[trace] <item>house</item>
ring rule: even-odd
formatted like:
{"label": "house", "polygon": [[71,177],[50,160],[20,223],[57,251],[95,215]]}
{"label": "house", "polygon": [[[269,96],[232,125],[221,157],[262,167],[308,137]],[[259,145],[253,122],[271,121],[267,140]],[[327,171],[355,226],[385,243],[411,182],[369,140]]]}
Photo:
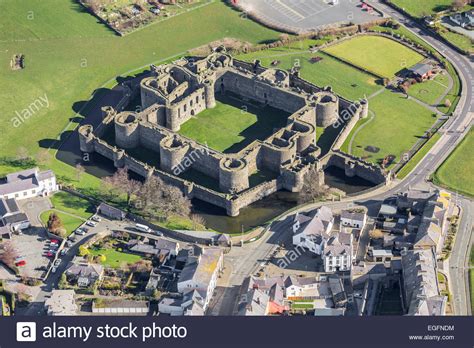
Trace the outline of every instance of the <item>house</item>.
{"label": "house", "polygon": [[201,316],[205,315],[206,292],[198,289],[188,291],[179,297],[166,297],[161,300],[158,305],[158,309],[161,314],[168,314],[172,316]]}
{"label": "house", "polygon": [[75,257],[70,263],[67,268],[65,272],[69,282],[76,283],[80,287],[88,287],[93,286],[96,282],[101,280],[103,276],[104,272],[103,266],[96,264],[91,264],[81,258]]}
{"label": "house", "polygon": [[20,231],[26,229],[30,227],[30,222],[26,214],[22,213],[15,199],[11,198],[0,198],[0,226],[4,226],[8,228],[11,232],[15,232]]}
{"label": "house", "polygon": [[98,213],[104,216],[112,219],[121,221],[125,219],[126,217],[126,213],[119,209],[109,205],[105,203],[102,203],[98,206],[97,211]]}
{"label": "house", "polygon": [[25,170],[7,175],[7,176],[0,181],[0,198],[21,200],[41,196],[47,196],[59,189],[57,184],[55,174],[50,170],[40,172],[38,168],[33,168],[31,169]]}
{"label": "house", "polygon": [[344,308],[347,306],[348,298],[347,300],[347,295],[344,288],[343,282],[341,278],[337,276],[330,276],[329,278],[328,276],[328,281],[332,297],[332,298],[335,308]]}
{"label": "house", "polygon": [[341,232],[334,236],[329,239],[324,249],[324,252],[322,256],[324,265],[325,272],[350,271],[352,264],[353,237],[351,233],[345,233]]}
{"label": "house", "polygon": [[364,227],[367,221],[367,214],[363,211],[357,211],[343,210],[341,213],[341,226],[357,228],[362,230]]}
{"label": "house", "polygon": [[252,276],[247,278],[245,282],[242,287],[248,289],[249,292],[252,289],[258,289],[268,295],[269,298],[267,314],[281,314],[289,309],[285,302],[285,289],[284,280],[282,276],[271,277],[267,278],[257,278]]}
{"label": "house", "polygon": [[368,253],[369,259],[374,262],[388,262],[392,260],[394,255],[393,255],[392,251],[383,249],[370,249]]}
{"label": "house", "polygon": [[257,288],[253,288],[255,289],[250,289],[247,293],[242,296],[239,305],[238,314],[244,316],[263,316],[268,315],[269,311],[270,303],[270,297],[264,292]]}
{"label": "house", "polygon": [[223,247],[230,247],[232,244],[231,239],[228,234],[221,234],[215,239],[215,243],[220,246]]}
{"label": "house", "polygon": [[454,14],[449,17],[452,22],[459,26],[468,30],[473,30],[474,28],[474,10],[472,10],[462,13],[458,13]]}
{"label": "house", "polygon": [[316,212],[314,216],[306,215],[298,213],[295,215],[292,227],[293,231],[293,244],[296,246],[303,247],[316,254],[321,255],[323,251],[325,242],[329,238],[334,222],[334,218],[331,209],[325,206],[321,206]]}
{"label": "house", "polygon": [[162,238],[157,238],[152,240],[151,244],[138,241],[139,240],[131,240],[127,245],[129,251],[133,253],[149,256],[155,256],[163,262],[169,260],[171,256],[175,257],[178,253],[179,249],[179,243],[175,242]]}
{"label": "house", "polygon": [[409,72],[411,76],[417,79],[421,80],[425,80],[429,78],[433,75],[433,68],[430,64],[424,63],[418,63],[408,69]]}
{"label": "house", "polygon": [[440,296],[439,282],[438,284],[436,257],[433,249],[414,249],[416,250],[403,251],[401,260],[402,270],[402,289],[403,301],[408,315],[427,315],[431,316],[440,315],[445,315],[446,310],[447,296]]}
{"label": "house", "polygon": [[75,290],[52,290],[51,297],[46,300],[44,305],[47,315],[54,316],[72,316],[77,315],[78,307],[75,301]]}
{"label": "house", "polygon": [[180,274],[177,286],[178,292],[184,294],[192,290],[198,290],[202,292],[203,296],[203,309],[206,310],[215,288],[217,284],[217,279],[223,267],[223,253],[221,249],[217,248],[197,248],[198,251],[189,256],[183,269]]}
{"label": "house", "polygon": [[311,297],[318,296],[319,283],[316,278],[312,277],[301,277],[289,276],[284,280],[285,292],[286,297],[290,299],[294,297]]}

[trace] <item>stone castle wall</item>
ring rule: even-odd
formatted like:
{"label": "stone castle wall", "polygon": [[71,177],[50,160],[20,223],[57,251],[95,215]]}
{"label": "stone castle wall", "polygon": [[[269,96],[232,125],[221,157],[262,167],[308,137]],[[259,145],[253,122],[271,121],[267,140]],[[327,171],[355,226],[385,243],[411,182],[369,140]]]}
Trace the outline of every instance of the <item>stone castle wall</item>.
{"label": "stone castle wall", "polygon": [[[319,162],[320,149],[315,144],[316,126],[326,127],[337,124],[344,113],[349,114],[351,118],[336,141],[337,149],[360,117],[368,113],[368,103],[353,103],[336,95],[330,88],[320,88],[284,71],[262,68],[257,61],[253,64],[234,60],[229,55],[214,54],[189,66],[186,61],[161,67],[152,67],[155,73],[135,83],[136,88],[129,95],[141,91],[143,111],[117,113],[111,107],[104,110],[102,123],[96,132],[90,125],[79,127],[80,147],[83,152],[96,152],[113,161],[116,167],[125,167],[145,178],[158,174],[167,182],[180,188],[191,198],[196,198],[224,208],[230,216],[238,215],[240,209],[282,188],[295,192],[301,189],[305,175],[311,168],[322,171],[323,164],[343,166],[349,175],[357,175],[377,183],[383,180],[376,168],[339,153],[326,157],[324,164]],[[243,99],[266,105],[289,112],[288,124],[263,141],[257,139],[237,154],[225,154],[209,149],[193,140],[176,133],[182,123],[204,110],[215,106],[215,93],[231,92]],[[220,189],[216,191],[179,177],[182,173],[191,169],[197,171],[215,180]],[[152,167],[130,156],[126,150],[142,148],[155,152],[159,168]],[[271,179],[251,188],[249,177],[259,170],[272,171],[277,179]],[[112,126],[115,133],[116,148],[100,139]],[[320,184],[324,184],[324,176],[321,172]]]}

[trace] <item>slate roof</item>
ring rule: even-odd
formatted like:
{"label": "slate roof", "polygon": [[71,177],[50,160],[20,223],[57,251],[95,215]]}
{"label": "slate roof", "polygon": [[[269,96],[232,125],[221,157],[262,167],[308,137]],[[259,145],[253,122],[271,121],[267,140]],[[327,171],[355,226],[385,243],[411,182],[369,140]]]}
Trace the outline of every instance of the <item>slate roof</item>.
{"label": "slate roof", "polygon": [[39,181],[54,177],[54,172],[48,170],[43,172],[39,172],[38,168],[33,168],[10,174],[6,175],[6,182],[0,185],[0,195],[7,195],[18,192],[35,189],[39,187]]}
{"label": "slate roof", "polygon": [[15,199],[8,199],[0,198],[0,218],[8,214],[12,214],[20,212],[20,210],[17,204]]}
{"label": "slate roof", "polygon": [[352,212],[347,210],[343,210],[341,213],[341,218],[359,221],[363,221],[364,220],[366,215],[365,213],[357,212]]}
{"label": "slate roof", "polygon": [[432,70],[433,69],[431,65],[423,63],[418,63],[416,64],[410,68],[409,69],[411,72],[417,75],[422,76],[426,74]]}

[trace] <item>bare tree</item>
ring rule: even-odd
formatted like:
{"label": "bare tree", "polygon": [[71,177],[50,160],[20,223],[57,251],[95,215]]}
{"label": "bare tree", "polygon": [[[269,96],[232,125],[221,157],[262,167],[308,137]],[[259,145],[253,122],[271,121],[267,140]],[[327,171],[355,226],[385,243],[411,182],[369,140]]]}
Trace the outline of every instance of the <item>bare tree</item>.
{"label": "bare tree", "polygon": [[152,176],[143,184],[137,194],[139,206],[138,206],[141,210],[151,214],[157,214],[167,219],[172,215],[176,215],[189,216],[191,209],[191,204],[189,199],[185,197],[180,189],[174,186],[166,184],[162,179],[156,176]]}
{"label": "bare tree", "polygon": [[299,199],[302,203],[313,202],[325,195],[326,191],[323,185],[320,184],[320,174],[316,168],[312,168],[314,169],[309,170],[304,177],[304,181],[303,186],[299,194]]}
{"label": "bare tree", "polygon": [[79,181],[81,180],[83,173],[84,175],[85,169],[81,164],[77,164],[75,167],[76,180]]}
{"label": "bare tree", "polygon": [[190,216],[192,223],[193,221],[193,229],[195,230],[200,226],[205,225],[205,220],[201,215],[197,214],[193,214]]}
{"label": "bare tree", "polygon": [[127,167],[123,167],[125,168],[120,168],[115,172],[113,176],[105,178],[103,181],[108,185],[118,191],[126,194],[127,198],[127,205],[130,205],[131,200],[132,196],[138,192],[141,187],[141,183],[135,180],[129,179]]}
{"label": "bare tree", "polygon": [[48,150],[46,149],[41,149],[36,155],[36,162],[41,165],[46,165],[50,163],[52,158],[52,157]]}
{"label": "bare tree", "polygon": [[3,249],[0,254],[0,259],[3,263],[9,267],[13,267],[18,254],[12,243],[13,242],[8,241],[3,243]]}

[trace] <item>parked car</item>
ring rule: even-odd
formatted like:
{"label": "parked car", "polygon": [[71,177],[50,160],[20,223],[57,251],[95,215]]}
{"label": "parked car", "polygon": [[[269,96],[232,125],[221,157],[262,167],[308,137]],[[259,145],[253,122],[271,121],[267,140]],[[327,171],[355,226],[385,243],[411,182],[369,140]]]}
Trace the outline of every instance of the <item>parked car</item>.
{"label": "parked car", "polygon": [[102,221],[102,220],[99,216],[95,215],[91,217],[91,220],[98,222]]}
{"label": "parked car", "polygon": [[98,224],[96,222],[89,220],[86,222],[86,225],[93,227],[94,227]]}
{"label": "parked car", "polygon": [[52,273],[56,273],[57,269],[57,267],[52,267],[51,272]]}
{"label": "parked car", "polygon": [[21,260],[17,262],[14,264],[18,267],[24,266],[26,265],[26,261],[25,260]]}
{"label": "parked car", "polygon": [[71,234],[68,238],[68,240],[72,241],[76,241],[76,236],[73,235],[75,234]]}
{"label": "parked car", "polygon": [[59,244],[59,240],[55,239],[50,239],[50,243],[52,243]]}
{"label": "parked car", "polygon": [[54,257],[55,253],[56,255],[55,251],[49,250],[46,254],[47,257]]}
{"label": "parked car", "polygon": [[56,267],[60,267],[58,266],[60,265],[62,260],[61,259],[57,259],[54,263],[55,268]]}
{"label": "parked car", "polygon": [[66,246],[69,248],[73,246],[74,242],[72,240],[68,240],[66,243]]}
{"label": "parked car", "polygon": [[60,255],[65,255],[69,250],[69,248],[63,248],[60,253]]}
{"label": "parked car", "polygon": [[136,224],[135,227],[135,229],[141,232],[145,232],[149,233],[152,232],[151,228],[145,225],[141,224]]}
{"label": "parked car", "polygon": [[78,235],[82,236],[86,234],[87,233],[83,230],[79,228],[75,231],[76,236],[77,235]]}
{"label": "parked car", "polygon": [[15,262],[19,262],[25,259],[24,258],[23,256],[18,256],[15,258]]}
{"label": "parked car", "polygon": [[89,228],[82,226],[79,228],[81,229],[85,232],[87,232],[85,233],[89,232]]}

